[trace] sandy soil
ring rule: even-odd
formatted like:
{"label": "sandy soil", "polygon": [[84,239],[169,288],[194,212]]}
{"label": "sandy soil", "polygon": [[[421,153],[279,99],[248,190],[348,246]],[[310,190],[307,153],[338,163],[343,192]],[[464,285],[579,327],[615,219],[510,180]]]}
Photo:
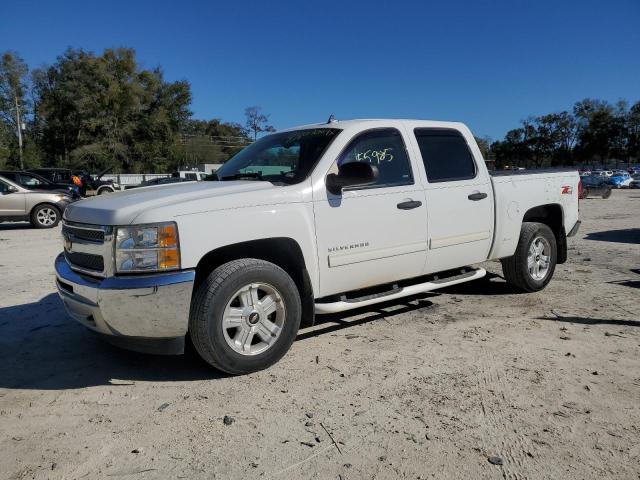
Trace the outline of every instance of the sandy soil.
{"label": "sandy soil", "polygon": [[[328,319],[312,329],[303,329],[289,354],[279,364],[266,371],[242,377],[228,377],[215,373],[193,356],[157,357],[121,351],[104,343],[67,318],[53,288],[52,260],[62,246],[59,231],[36,231],[24,225],[0,224],[0,478],[268,478],[367,479],[484,478],[525,479],[640,478],[640,191],[615,191],[609,200],[592,199],[582,202],[583,228],[571,242],[569,263],[558,267],[553,281],[543,293],[516,294],[502,281],[499,263],[487,263],[490,277],[422,298]],[[496,455],[503,463],[496,466],[487,460]]]}

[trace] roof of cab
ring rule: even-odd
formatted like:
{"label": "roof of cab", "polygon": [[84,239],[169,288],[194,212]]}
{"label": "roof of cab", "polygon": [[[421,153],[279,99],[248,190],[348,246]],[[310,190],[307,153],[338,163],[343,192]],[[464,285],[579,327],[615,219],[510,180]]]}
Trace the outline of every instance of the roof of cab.
{"label": "roof of cab", "polygon": [[311,124],[300,125],[284,129],[277,131],[282,132],[295,130],[317,128],[339,128],[343,129],[363,127],[372,123],[385,124],[392,126],[402,124],[420,125],[420,126],[436,128],[459,128],[465,125],[459,122],[412,119],[371,119],[359,119],[337,120],[326,122]]}

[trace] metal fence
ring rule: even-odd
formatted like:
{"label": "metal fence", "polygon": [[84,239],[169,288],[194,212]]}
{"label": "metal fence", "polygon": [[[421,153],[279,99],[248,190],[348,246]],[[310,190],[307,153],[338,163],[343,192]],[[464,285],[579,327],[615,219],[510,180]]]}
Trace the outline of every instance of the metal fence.
{"label": "metal fence", "polygon": [[110,175],[104,174],[101,178],[105,180],[111,180],[120,185],[125,186],[134,185],[138,185],[144,181],[153,179],[158,178],[163,178],[170,177],[170,174],[114,174]]}

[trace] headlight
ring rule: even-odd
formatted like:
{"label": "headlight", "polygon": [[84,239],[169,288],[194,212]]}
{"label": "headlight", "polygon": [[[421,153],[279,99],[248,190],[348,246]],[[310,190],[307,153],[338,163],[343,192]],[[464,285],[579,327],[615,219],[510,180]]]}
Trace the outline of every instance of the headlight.
{"label": "headlight", "polygon": [[177,226],[175,222],[117,228],[115,254],[116,272],[144,272],[180,269],[180,253]]}

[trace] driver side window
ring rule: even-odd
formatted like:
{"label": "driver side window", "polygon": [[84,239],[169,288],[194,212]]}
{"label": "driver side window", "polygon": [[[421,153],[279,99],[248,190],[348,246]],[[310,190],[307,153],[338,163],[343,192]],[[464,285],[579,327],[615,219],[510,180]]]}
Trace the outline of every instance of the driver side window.
{"label": "driver side window", "polygon": [[337,160],[337,166],[353,162],[367,162],[377,167],[379,171],[379,177],[376,183],[363,188],[376,188],[405,185],[409,185],[414,183],[410,164],[405,145],[400,132],[392,127],[367,131],[361,134],[352,140]]}
{"label": "driver side window", "polygon": [[0,182],[0,194],[4,195],[5,194],[9,192],[9,186],[5,183],[1,181]]}

